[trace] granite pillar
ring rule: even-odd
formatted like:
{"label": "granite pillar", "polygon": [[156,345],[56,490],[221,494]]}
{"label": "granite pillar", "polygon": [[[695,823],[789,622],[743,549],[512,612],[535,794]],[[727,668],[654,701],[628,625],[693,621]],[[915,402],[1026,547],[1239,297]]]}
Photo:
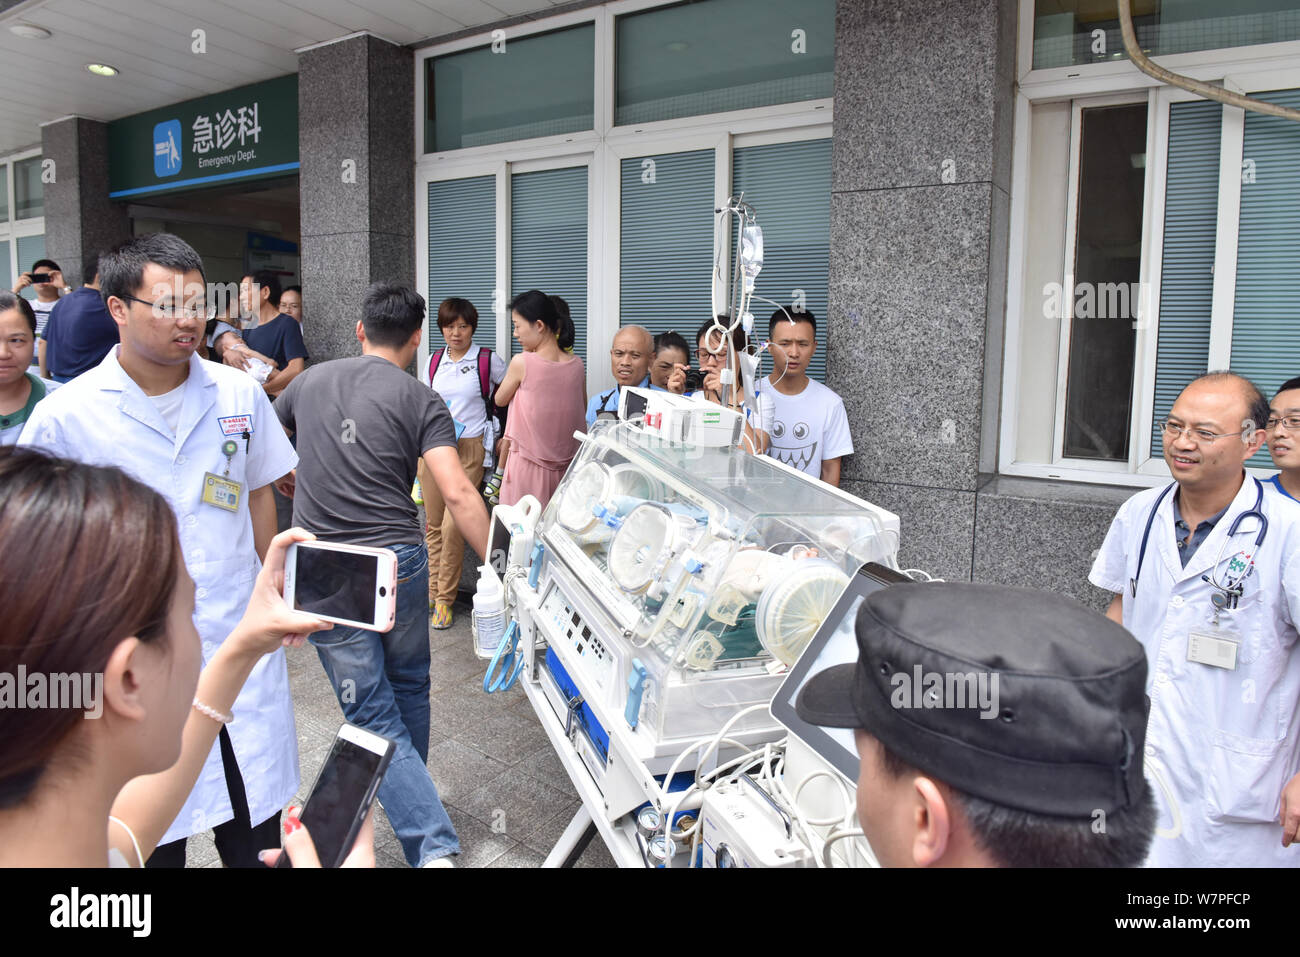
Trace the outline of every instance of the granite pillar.
{"label": "granite pillar", "polygon": [[982,460],[989,461],[987,418],[996,422],[1000,381],[986,384],[986,363],[1000,358],[1006,269],[1016,12],[1012,0],[958,0],[945,4],[861,0],[837,4],[832,179],[828,384],[843,396],[857,452],[843,463],[844,487],[901,515],[903,563],[952,579],[970,579],[974,569],[977,494]]}
{"label": "granite pillar", "polygon": [[365,290],[373,281],[388,280],[414,285],[414,95],[412,50],[363,34],[305,51],[299,58],[300,189],[304,312],[309,318],[303,332],[313,362],[359,354],[354,331]]}
{"label": "granite pillar", "polygon": [[42,162],[53,160],[53,165],[47,168],[44,186],[46,256],[59,263],[69,286],[80,287],[82,263],[130,237],[130,228],[125,204],[109,200],[106,124],[79,117],[70,117],[42,127]]}

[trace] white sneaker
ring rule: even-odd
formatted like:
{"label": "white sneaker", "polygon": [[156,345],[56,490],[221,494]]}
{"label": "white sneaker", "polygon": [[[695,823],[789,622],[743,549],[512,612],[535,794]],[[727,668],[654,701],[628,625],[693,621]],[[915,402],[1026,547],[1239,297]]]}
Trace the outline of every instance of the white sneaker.
{"label": "white sneaker", "polygon": [[422,869],[427,868],[454,868],[455,866],[451,855],[447,855],[442,857],[431,860],[422,865]]}

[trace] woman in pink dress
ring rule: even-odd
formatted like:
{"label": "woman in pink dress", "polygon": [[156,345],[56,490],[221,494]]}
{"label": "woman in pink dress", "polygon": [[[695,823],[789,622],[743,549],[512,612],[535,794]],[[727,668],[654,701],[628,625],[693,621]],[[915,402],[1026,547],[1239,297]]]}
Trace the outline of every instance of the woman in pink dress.
{"label": "woman in pink dress", "polygon": [[501,504],[515,504],[523,495],[533,495],[545,507],[578,449],[579,441],[572,436],[575,431],[585,431],[586,390],[584,365],[579,358],[565,351],[574,344],[574,327],[566,312],[557,309],[552,299],[536,289],[518,295],[511,304],[514,335],[524,351],[511,359],[504,379],[494,396],[497,406],[510,406],[505,433],[508,451],[500,494]]}

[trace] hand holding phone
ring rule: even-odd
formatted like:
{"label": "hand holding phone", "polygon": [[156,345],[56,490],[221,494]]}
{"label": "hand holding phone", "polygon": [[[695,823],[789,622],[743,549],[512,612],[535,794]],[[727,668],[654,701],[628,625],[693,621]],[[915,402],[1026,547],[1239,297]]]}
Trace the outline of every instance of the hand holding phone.
{"label": "hand holding phone", "polygon": [[245,645],[256,654],[268,654],[282,645],[296,647],[304,643],[308,634],[334,627],[331,623],[318,616],[294,611],[282,595],[287,555],[296,545],[312,541],[314,536],[300,528],[292,528],[275,536],[270,544],[262,568],[257,577],[244,614],[229,639]]}
{"label": "hand holding phone", "polygon": [[[395,743],[389,739],[345,722],[340,728],[300,815],[291,815],[286,824],[285,847],[306,866],[340,867],[357,853],[356,845],[363,826],[369,817],[374,797],[395,750]],[[288,853],[281,853],[272,866],[279,868],[296,866]],[[301,842],[300,826],[305,829],[315,852],[315,862]],[[373,864],[373,832],[371,832],[370,859]],[[298,849],[294,850],[295,836],[298,840]]]}
{"label": "hand holding phone", "polygon": [[[300,821],[302,811],[301,807],[290,807],[287,812],[289,817],[298,820],[300,826],[290,828],[283,838],[283,847],[279,849],[269,849],[263,852],[261,859],[267,866],[275,868],[282,866],[300,869],[309,869],[322,867],[311,832]],[[374,836],[374,811],[372,807],[361,827],[349,853],[339,867],[375,869]],[[279,865],[279,857],[288,856],[289,864]]]}

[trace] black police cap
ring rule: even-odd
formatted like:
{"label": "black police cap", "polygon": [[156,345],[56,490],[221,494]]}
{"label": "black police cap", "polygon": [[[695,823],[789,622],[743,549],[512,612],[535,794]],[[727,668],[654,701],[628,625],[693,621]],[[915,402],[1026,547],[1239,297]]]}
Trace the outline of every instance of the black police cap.
{"label": "black police cap", "polygon": [[1040,590],[967,583],[919,583],[891,585],[865,598],[855,619],[859,662],[830,668],[814,676],[801,691],[795,709],[808,722],[824,726],[863,728],[904,761],[959,790],[1003,806],[1046,815],[1084,817],[1131,807],[1144,794],[1143,751],[1149,704],[1145,694],[1147,664],[1144,649],[1124,627],[1070,599]]}

